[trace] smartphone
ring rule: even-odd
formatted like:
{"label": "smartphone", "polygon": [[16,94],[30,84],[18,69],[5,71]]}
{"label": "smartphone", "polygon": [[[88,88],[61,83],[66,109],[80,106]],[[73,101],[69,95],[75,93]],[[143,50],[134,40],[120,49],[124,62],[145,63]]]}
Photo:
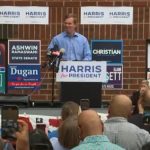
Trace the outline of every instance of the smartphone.
{"label": "smartphone", "polygon": [[6,106],[2,106],[1,111],[1,126],[2,130],[1,137],[4,139],[12,140],[16,140],[15,132],[18,131],[18,121],[17,123],[19,113],[18,108],[17,106],[11,105],[4,105]]}
{"label": "smartphone", "polygon": [[46,132],[46,124],[36,124],[36,128],[41,130],[45,132]]}
{"label": "smartphone", "polygon": [[82,112],[84,110],[85,110],[89,109],[90,105],[90,100],[88,99],[80,99],[80,104]]}
{"label": "smartphone", "polygon": [[144,114],[143,119],[143,123],[146,125],[150,124],[150,106],[146,106],[145,108],[144,106]]}

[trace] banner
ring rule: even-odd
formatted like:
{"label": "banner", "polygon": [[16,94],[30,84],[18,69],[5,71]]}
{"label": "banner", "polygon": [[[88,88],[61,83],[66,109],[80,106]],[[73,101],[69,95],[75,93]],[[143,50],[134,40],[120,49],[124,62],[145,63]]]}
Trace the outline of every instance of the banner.
{"label": "banner", "polygon": [[56,81],[59,82],[105,82],[107,81],[106,76],[106,62],[88,61],[61,61],[59,68],[59,72],[56,75]]}
{"label": "banner", "polygon": [[81,7],[81,17],[80,15],[81,20],[81,24],[125,24],[132,25],[133,23],[133,7],[100,7],[94,6],[91,6],[87,7]]}
{"label": "banner", "polygon": [[41,44],[40,40],[9,40],[8,43],[8,89],[33,89],[38,90],[40,87],[40,71],[41,53]]}
{"label": "banner", "polygon": [[23,6],[25,7],[21,6],[0,6],[0,24],[39,24],[44,25],[49,24],[49,7],[32,6]]}
{"label": "banner", "polygon": [[123,65],[108,65],[107,68],[107,77],[108,81],[105,85],[105,83],[102,84],[102,88],[105,89],[113,89],[111,90],[115,89],[114,90],[118,89],[122,89],[123,87]]}
{"label": "banner", "polygon": [[1,93],[5,94],[5,83],[6,85],[5,80],[5,68],[0,67],[0,95]]}
{"label": "banner", "polygon": [[39,89],[40,85],[40,65],[8,65],[8,89]]}
{"label": "banner", "polygon": [[123,41],[121,40],[92,40],[91,42],[92,56],[92,60],[101,61],[107,61],[108,64],[117,63],[122,64],[123,62]]}
{"label": "banner", "polygon": [[6,65],[7,52],[7,48],[8,40],[0,39],[0,92],[1,94],[5,94],[6,92],[6,77],[5,79],[6,71],[6,67],[7,63]]}
{"label": "banner", "polygon": [[40,51],[41,51],[40,49],[41,45],[40,40],[9,40],[8,43],[8,64],[39,64],[41,62],[40,58],[41,60],[40,53],[41,55]]}

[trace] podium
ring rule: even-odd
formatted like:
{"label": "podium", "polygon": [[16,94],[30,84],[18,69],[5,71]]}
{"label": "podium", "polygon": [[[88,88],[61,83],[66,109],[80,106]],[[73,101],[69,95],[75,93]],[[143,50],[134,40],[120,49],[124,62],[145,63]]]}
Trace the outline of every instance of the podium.
{"label": "podium", "polygon": [[97,83],[93,82],[87,83],[89,82],[75,82],[77,83],[71,82],[63,82],[65,83],[61,83],[61,101],[63,102],[70,101],[70,100],[75,102],[79,104],[80,104],[80,99],[89,99],[90,101],[90,107],[101,107],[101,87],[102,83]]}
{"label": "podium", "polygon": [[101,107],[101,92],[102,82],[107,82],[106,75],[106,62],[90,61],[63,61],[60,63],[59,70],[59,71],[56,76],[56,80],[57,82],[61,82],[61,96],[60,100],[63,102],[69,101],[73,101],[79,104],[80,104],[80,99],[89,99],[90,101],[90,107]]}

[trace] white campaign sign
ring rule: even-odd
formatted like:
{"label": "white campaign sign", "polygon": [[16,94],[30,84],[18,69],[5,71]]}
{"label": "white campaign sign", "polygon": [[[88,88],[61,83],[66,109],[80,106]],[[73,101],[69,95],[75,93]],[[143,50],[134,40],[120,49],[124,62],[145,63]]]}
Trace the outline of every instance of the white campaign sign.
{"label": "white campaign sign", "polygon": [[25,7],[19,6],[0,6],[0,24],[42,24],[44,25],[49,23],[49,7],[32,6],[23,6]]}
{"label": "white campaign sign", "polygon": [[81,7],[81,24],[133,24],[133,7],[100,7],[92,6],[94,7],[88,6],[90,7]]}
{"label": "white campaign sign", "polygon": [[59,68],[59,72],[56,75],[56,81],[59,82],[107,82],[106,67],[106,61],[61,61]]}

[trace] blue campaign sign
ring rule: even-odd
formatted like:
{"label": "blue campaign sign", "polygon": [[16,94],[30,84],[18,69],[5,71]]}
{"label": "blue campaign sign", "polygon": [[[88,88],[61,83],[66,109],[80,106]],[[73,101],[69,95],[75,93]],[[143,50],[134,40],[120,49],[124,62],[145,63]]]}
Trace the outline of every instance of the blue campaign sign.
{"label": "blue campaign sign", "polygon": [[8,51],[9,53],[8,64],[30,64],[28,63],[33,64],[39,64],[40,62],[40,52],[41,48],[40,44],[40,40],[9,40],[8,43]]}
{"label": "blue campaign sign", "polygon": [[110,65],[108,65],[107,68],[107,77],[108,81],[107,83],[103,83],[102,86],[103,89],[109,89],[113,90],[114,88],[114,90],[118,89],[122,89],[123,87],[123,65],[118,65],[114,64],[114,65],[112,64]]}
{"label": "blue campaign sign", "polygon": [[39,89],[40,85],[40,65],[8,65],[8,89]]}
{"label": "blue campaign sign", "polygon": [[118,64],[118,63],[122,64],[123,62],[123,41],[121,40],[92,40],[91,42],[92,56],[92,60],[101,61],[107,61],[108,64],[114,63],[112,64],[116,63]]}

